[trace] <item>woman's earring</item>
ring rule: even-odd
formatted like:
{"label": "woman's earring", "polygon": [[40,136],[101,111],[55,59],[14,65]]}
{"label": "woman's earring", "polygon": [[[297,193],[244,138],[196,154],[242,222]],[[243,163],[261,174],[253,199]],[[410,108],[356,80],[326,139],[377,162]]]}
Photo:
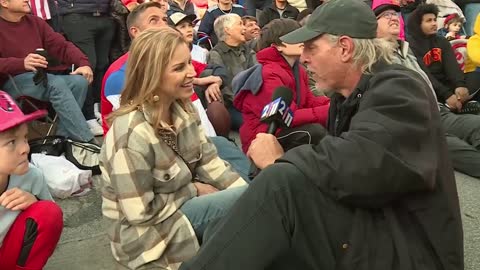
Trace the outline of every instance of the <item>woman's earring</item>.
{"label": "woman's earring", "polygon": [[153,97],[153,101],[156,102],[158,102],[160,98],[159,97],[158,95],[154,95]]}

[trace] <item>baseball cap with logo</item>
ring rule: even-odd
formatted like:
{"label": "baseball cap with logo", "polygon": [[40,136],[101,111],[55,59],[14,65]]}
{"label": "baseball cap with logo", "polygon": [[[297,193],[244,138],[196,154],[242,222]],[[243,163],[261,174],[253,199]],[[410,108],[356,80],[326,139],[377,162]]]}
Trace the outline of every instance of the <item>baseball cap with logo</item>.
{"label": "baseball cap with logo", "polygon": [[315,9],[311,15],[305,26],[285,35],[280,38],[283,42],[290,44],[295,44],[305,42],[324,34],[330,34],[340,36],[342,35],[360,39],[371,39],[376,38],[377,32],[377,21],[373,12],[369,6],[362,1],[356,0],[330,0]]}
{"label": "baseball cap with logo", "polygon": [[48,112],[44,110],[38,110],[33,113],[26,115],[22,112],[15,102],[6,92],[0,91],[0,133],[24,123],[30,122],[37,119],[44,117]]}
{"label": "baseball cap with logo", "polygon": [[195,22],[197,18],[196,15],[192,14],[188,15],[181,12],[175,12],[169,16],[169,23],[174,26],[176,26],[180,23],[186,19],[187,19],[192,22]]}

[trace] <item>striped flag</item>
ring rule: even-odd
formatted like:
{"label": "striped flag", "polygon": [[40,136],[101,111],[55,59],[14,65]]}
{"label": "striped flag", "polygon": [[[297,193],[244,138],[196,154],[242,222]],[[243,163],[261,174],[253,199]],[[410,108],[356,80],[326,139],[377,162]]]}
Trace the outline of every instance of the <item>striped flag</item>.
{"label": "striped flag", "polygon": [[51,15],[48,3],[48,0],[30,0],[30,4],[32,12],[32,14],[37,16],[43,19],[43,20],[47,20],[51,19]]}

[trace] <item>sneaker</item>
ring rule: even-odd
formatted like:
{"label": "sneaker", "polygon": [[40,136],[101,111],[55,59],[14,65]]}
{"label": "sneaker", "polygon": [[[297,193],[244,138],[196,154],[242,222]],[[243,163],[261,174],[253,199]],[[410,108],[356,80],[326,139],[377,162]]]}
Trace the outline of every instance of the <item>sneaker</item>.
{"label": "sneaker", "polygon": [[98,122],[98,119],[101,119],[100,105],[99,103],[95,103],[94,106],[94,114],[97,119]]}
{"label": "sneaker", "polygon": [[458,113],[461,114],[478,114],[480,111],[480,103],[476,101],[469,101],[463,105],[462,110]]}
{"label": "sneaker", "polygon": [[103,129],[101,125],[100,126],[96,119],[90,119],[92,120],[87,120],[87,124],[90,130],[94,136],[102,136],[103,134]]}

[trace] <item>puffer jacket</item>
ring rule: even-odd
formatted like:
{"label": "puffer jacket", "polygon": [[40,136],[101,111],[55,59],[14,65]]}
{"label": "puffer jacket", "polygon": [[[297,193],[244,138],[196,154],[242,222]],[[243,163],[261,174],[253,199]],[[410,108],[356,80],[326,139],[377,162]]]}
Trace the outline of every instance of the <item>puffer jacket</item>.
{"label": "puffer jacket", "polygon": [[[243,151],[246,152],[252,140],[255,138],[256,134],[267,131],[268,125],[260,122],[261,113],[264,106],[270,102],[275,89],[280,86],[285,86],[293,90],[293,98],[290,107],[294,114],[292,127],[300,126],[305,124],[314,123],[319,123],[325,126],[327,121],[329,105],[329,98],[325,97],[315,97],[309,88],[308,83],[308,76],[304,68],[297,62],[292,68],[275,47],[269,47],[262,50],[257,53],[257,60],[260,64],[239,74],[235,79],[233,85],[233,90],[236,94],[234,100],[234,105],[242,114],[243,120],[243,124],[240,129],[240,137]],[[294,69],[298,69],[299,88],[297,88]]]}

